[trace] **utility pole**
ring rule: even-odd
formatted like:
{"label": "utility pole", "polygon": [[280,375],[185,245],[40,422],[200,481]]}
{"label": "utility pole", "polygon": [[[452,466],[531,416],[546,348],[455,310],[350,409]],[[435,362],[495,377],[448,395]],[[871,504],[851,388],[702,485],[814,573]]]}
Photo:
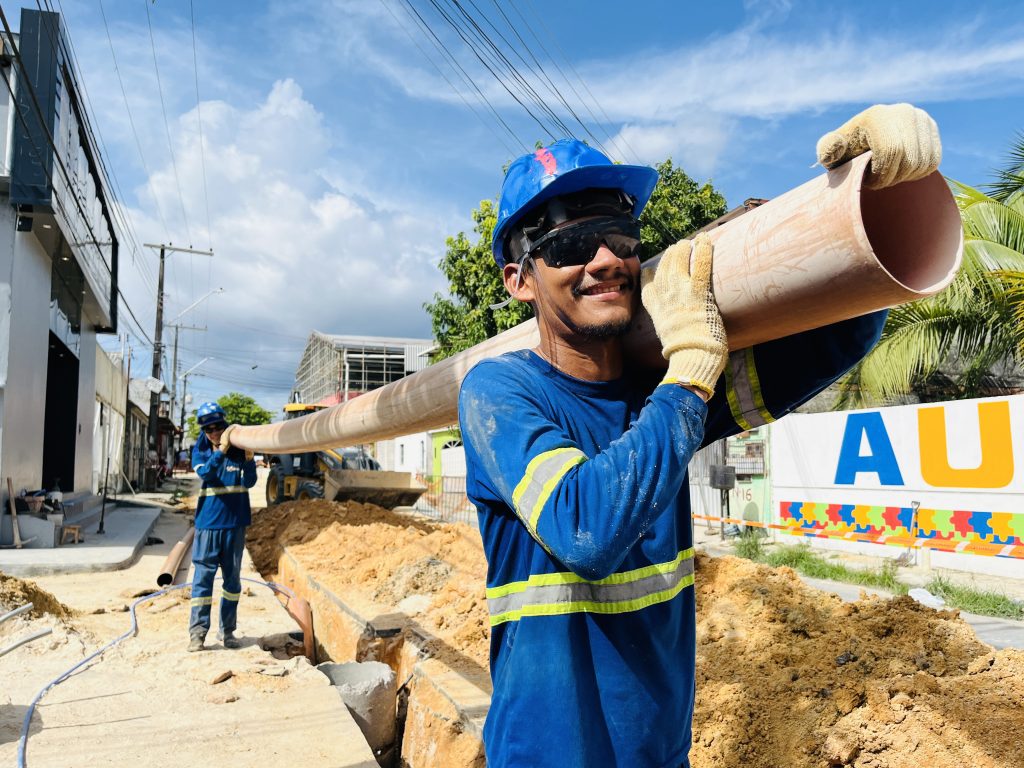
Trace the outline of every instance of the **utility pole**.
{"label": "utility pole", "polygon": [[[174,339],[172,361],[172,369],[171,373],[172,381],[169,417],[173,423],[174,408],[177,403],[177,391],[178,349],[179,331],[182,329],[200,331],[206,331],[206,327],[184,326],[180,324],[168,324],[168,327],[174,327]],[[168,446],[169,452],[173,452],[173,444]],[[169,464],[173,465],[173,461],[169,460]],[[184,427],[183,421],[179,426]]]}
{"label": "utility pole", "polygon": [[182,436],[179,441],[179,453],[182,447],[184,436],[185,416],[185,412],[187,397],[187,387],[188,377],[199,367],[212,358],[206,357],[184,373],[181,377],[183,384],[181,405],[180,422],[182,429]]}
{"label": "utility pole", "polygon": [[[166,325],[174,328],[174,340],[172,370],[171,374],[172,380],[171,386],[170,417],[173,422],[174,409],[177,403],[178,359],[178,349],[179,331],[183,329],[187,330],[206,331],[206,327],[186,326],[176,323],[179,319],[212,295],[224,293],[224,288],[217,288],[210,291],[184,309]],[[179,427],[184,428],[183,419]]]}
{"label": "utility pole", "polygon": [[[143,244],[147,247],[159,250],[159,267],[156,309],[156,324],[154,338],[152,377],[157,381],[161,380],[161,360],[163,348],[162,342],[165,260],[167,252],[185,252],[213,256],[212,250],[202,250],[178,247],[168,244]],[[150,410],[147,436],[148,450],[157,451],[158,438],[159,392],[151,392],[150,401]]]}

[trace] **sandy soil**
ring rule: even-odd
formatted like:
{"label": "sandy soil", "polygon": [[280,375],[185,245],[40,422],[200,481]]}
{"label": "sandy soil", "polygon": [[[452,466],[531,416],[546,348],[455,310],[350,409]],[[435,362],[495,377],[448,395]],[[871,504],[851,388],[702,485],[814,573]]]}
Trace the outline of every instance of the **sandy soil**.
{"label": "sandy soil", "polygon": [[320,581],[367,617],[397,611],[416,618],[418,625],[439,639],[435,650],[458,666],[458,658],[485,669],[488,661],[488,617],[484,592],[486,567],[476,529],[464,524],[440,524],[424,517],[398,514],[373,505],[319,501],[290,502],[255,512],[246,545],[258,570],[268,578],[274,575],[282,545],[320,577]]}
{"label": "sandy soil", "polygon": [[[299,655],[301,648],[288,634],[298,629],[266,588],[244,582],[238,620],[244,648],[225,651],[211,631],[204,653],[187,653],[189,596],[187,588],[159,597],[137,608],[139,632],[50,691],[36,709],[27,741],[27,764],[32,768],[66,768],[70,766],[143,766],[159,768],[200,765],[264,768],[269,765],[336,766],[377,766],[359,732],[326,677]],[[0,624],[0,647],[41,627],[53,628],[52,634],[0,657],[0,765],[14,765],[21,725],[31,699],[45,684],[131,627],[128,606],[144,593],[155,590],[155,577],[167,552],[185,528],[182,515],[163,514],[154,533],[167,543],[146,549],[137,565],[122,571],[21,579],[0,574],[0,614],[31,599],[38,610]],[[243,576],[258,578],[250,562],[243,564]]]}
{"label": "sandy soil", "polygon": [[[954,611],[935,612],[908,599],[863,598],[853,605],[805,586],[790,568],[774,569],[733,558],[699,557],[697,564],[698,635],[697,695],[692,759],[694,768],[826,768],[831,765],[864,768],[1023,768],[1024,756],[1024,651],[995,651],[980,641]],[[431,630],[452,657],[487,665],[487,619],[484,592],[485,566],[477,532],[468,526],[441,524],[364,505],[318,501],[287,504],[257,513],[248,544],[255,563],[268,576],[273,573],[282,544],[323,582],[355,607],[377,612],[405,611]]]}

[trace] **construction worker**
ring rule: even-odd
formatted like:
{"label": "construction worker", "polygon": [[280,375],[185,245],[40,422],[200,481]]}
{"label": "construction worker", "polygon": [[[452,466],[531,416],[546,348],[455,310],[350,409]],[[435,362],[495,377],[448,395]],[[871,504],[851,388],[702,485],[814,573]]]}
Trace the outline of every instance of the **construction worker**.
{"label": "construction worker", "polygon": [[[694,556],[686,467],[695,450],[721,438],[777,419],[832,383],[873,348],[888,314],[883,311],[730,353],[711,287],[712,246],[705,236],[673,245],[656,268],[640,274],[638,219],[659,178],[652,168],[613,164],[602,153],[576,140],[563,140],[514,160],[504,177],[492,250],[511,297],[532,304],[541,335],[538,347],[482,361],[464,378],[458,406],[467,462],[467,493],[477,508],[486,557],[493,693],[483,734],[488,768],[523,766],[663,768],[689,765],[695,672]],[[927,114],[906,104],[871,108],[820,142],[820,161],[830,166],[869,149],[875,151],[870,183],[882,186],[925,176],[937,167],[940,151],[937,129]],[[641,296],[662,344],[668,373],[638,370],[625,362],[621,336],[634,318]]]}
{"label": "construction worker", "polygon": [[256,466],[251,453],[230,445],[230,435],[235,425],[229,426],[223,409],[217,402],[206,402],[199,406],[196,417],[201,433],[192,451],[192,467],[202,480],[195,518],[195,533],[192,557],[194,568],[191,601],[189,652],[202,650],[210,625],[214,578],[219,567],[223,578],[218,635],[225,648],[238,648],[241,641],[235,636],[238,602],[241,590],[240,573],[246,528],[251,524],[251,509],[247,490],[256,484]]}

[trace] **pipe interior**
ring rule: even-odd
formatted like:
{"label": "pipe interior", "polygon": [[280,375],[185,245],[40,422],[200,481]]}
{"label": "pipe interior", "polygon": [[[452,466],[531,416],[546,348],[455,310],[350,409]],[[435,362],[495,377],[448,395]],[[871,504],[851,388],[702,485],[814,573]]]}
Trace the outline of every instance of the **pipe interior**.
{"label": "pipe interior", "polygon": [[912,291],[930,293],[944,285],[958,266],[962,252],[962,225],[958,209],[947,184],[938,171],[925,178],[881,190],[861,189],[861,209],[865,230],[878,261],[897,281]]}

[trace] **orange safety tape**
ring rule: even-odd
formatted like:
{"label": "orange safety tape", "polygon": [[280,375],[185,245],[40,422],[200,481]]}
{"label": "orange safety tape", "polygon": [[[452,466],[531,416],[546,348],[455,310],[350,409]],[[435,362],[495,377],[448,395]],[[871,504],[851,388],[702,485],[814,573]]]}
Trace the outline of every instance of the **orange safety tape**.
{"label": "orange safety tape", "polygon": [[693,518],[707,521],[728,523],[783,531],[789,534],[815,538],[847,540],[904,547],[911,547],[949,552],[1024,559],[1024,545],[1005,545],[974,541],[955,541],[915,538],[907,536],[889,536],[851,532],[826,531],[821,529],[808,529],[793,525],[772,524],[735,518],[724,518],[692,514]]}

